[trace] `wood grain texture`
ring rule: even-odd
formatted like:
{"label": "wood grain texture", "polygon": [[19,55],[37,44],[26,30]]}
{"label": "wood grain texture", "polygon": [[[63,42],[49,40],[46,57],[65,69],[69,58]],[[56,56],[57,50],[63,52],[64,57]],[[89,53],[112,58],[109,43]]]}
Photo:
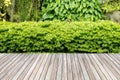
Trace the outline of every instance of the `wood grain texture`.
{"label": "wood grain texture", "polygon": [[57,54],[0,54],[0,80],[120,80],[120,54],[70,54],[61,53]]}

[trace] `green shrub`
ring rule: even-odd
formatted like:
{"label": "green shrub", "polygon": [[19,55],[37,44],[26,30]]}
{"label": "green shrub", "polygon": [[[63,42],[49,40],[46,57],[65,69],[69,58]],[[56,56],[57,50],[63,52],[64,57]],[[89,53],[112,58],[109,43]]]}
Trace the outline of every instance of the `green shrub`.
{"label": "green shrub", "polygon": [[103,12],[108,13],[108,12],[119,11],[120,9],[120,0],[108,0],[108,2],[106,2],[106,3],[102,5]]}
{"label": "green shrub", "polygon": [[91,52],[98,53],[116,53],[120,52],[120,26],[119,24],[108,21],[104,21],[90,22],[89,21],[83,22],[70,22],[52,21],[46,21],[44,22],[28,22],[16,23],[4,22],[0,22],[0,52],[80,52],[93,53]]}
{"label": "green shrub", "polygon": [[42,13],[42,20],[49,20],[58,19],[63,21],[66,20],[78,21],[89,20],[95,21],[102,18],[102,11],[100,7],[100,3],[99,5],[98,0],[45,0],[43,4]]}

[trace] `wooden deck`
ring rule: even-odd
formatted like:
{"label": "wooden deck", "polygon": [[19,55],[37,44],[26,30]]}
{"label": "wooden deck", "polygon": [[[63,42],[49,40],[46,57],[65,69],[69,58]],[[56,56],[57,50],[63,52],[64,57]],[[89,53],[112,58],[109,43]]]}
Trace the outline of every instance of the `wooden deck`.
{"label": "wooden deck", "polygon": [[120,80],[120,54],[0,54],[0,80]]}

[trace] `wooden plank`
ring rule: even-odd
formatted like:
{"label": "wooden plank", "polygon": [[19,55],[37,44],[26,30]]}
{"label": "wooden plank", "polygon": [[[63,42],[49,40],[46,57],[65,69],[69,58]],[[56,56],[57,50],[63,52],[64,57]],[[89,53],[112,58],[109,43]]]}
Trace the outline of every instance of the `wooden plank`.
{"label": "wooden plank", "polygon": [[[52,55],[49,54],[49,55],[46,62],[45,61],[45,66],[44,67],[41,75],[39,79],[40,80],[45,80],[47,71],[48,71],[48,67],[49,67]],[[54,74],[53,73],[53,75],[54,75]]]}
{"label": "wooden plank", "polygon": [[8,54],[2,55],[0,53],[0,64],[1,62],[0,69],[0,80],[119,80],[120,78],[120,66],[120,55],[110,54]]}
{"label": "wooden plank", "polygon": [[42,74],[44,68],[47,60],[48,60],[49,56],[48,54],[45,54],[45,57],[43,61],[42,62],[41,66],[40,66],[38,71],[34,78],[34,80],[39,80],[39,79]]}
{"label": "wooden plank", "polygon": [[7,55],[6,53],[0,53],[0,57]]}
{"label": "wooden plank", "polygon": [[[76,65],[75,60],[75,55],[74,54],[70,54],[71,61],[71,65],[72,69],[71,67],[72,73],[72,75],[73,79],[71,80],[79,80],[78,76],[81,76],[77,74],[79,74],[79,71]],[[69,77],[69,76],[68,75],[68,77]],[[80,78],[80,80],[81,80],[81,79]]]}
{"label": "wooden plank", "polygon": [[[84,53],[83,55],[81,55],[83,62],[87,72],[90,79],[90,80],[94,80],[95,78],[94,74],[96,73],[93,73],[92,69],[90,68],[90,64],[88,63],[86,58]],[[99,76],[97,79],[98,80],[100,80]]]}
{"label": "wooden plank", "polygon": [[32,54],[31,58],[32,58],[28,64],[25,68],[24,70],[18,78],[18,80],[23,80],[26,75],[31,67],[32,65],[35,61],[37,57],[37,56],[34,55],[36,54]]}
{"label": "wooden plank", "polygon": [[119,69],[114,65],[112,61],[109,61],[111,60],[104,55],[106,54],[102,55],[101,54],[101,58],[100,56],[101,60],[104,60],[104,62],[107,67],[113,74],[117,79],[120,79],[120,69]]}
{"label": "wooden plank", "polygon": [[67,80],[67,62],[66,55],[68,54],[63,54],[63,60],[62,73],[62,80]]}
{"label": "wooden plank", "polygon": [[82,55],[84,54],[78,54],[79,64],[80,62],[81,66],[84,77],[85,80],[90,80],[89,76],[85,67],[85,65],[82,59],[83,58]]}
{"label": "wooden plank", "polygon": [[13,58],[13,61],[8,63],[10,63],[10,66],[6,66],[8,67],[4,69],[6,70],[1,70],[0,75],[0,79],[1,79],[5,76],[9,74],[10,70],[14,69],[14,67],[18,62],[20,59],[24,57],[24,55],[18,55],[17,57]]}
{"label": "wooden plank", "polygon": [[59,57],[58,59],[59,55],[55,54],[55,59],[53,69],[51,75],[52,73],[50,80],[56,80],[57,78],[57,73],[58,65],[58,61]]}
{"label": "wooden plank", "polygon": [[[104,78],[103,80],[105,79],[105,80],[111,80],[111,78],[110,75],[106,71],[102,64],[98,61],[98,59],[94,56],[94,54],[91,54],[89,57],[90,57],[91,60],[91,59],[95,66],[96,66],[96,69],[97,70],[101,78],[101,79]],[[104,77],[104,76],[106,76]],[[105,78],[106,78],[106,79]]]}
{"label": "wooden plank", "polygon": [[26,67],[30,62],[32,58],[31,56],[33,55],[28,55],[28,58],[27,56],[25,63],[24,61],[24,65],[22,65],[22,66],[19,70],[14,76],[12,79],[13,80],[17,80],[18,78],[22,73]]}
{"label": "wooden plank", "polygon": [[13,68],[7,73],[8,74],[4,76],[4,79],[7,80],[7,79],[12,80],[12,79],[14,76],[24,64],[24,61],[25,63],[28,58],[27,54],[26,56],[25,54],[16,64],[14,67],[15,68]]}
{"label": "wooden plank", "polygon": [[5,54],[1,54],[0,52],[0,57],[4,55]]}
{"label": "wooden plank", "polygon": [[120,54],[111,54],[111,55],[115,56],[119,61],[120,59]]}
{"label": "wooden plank", "polygon": [[120,61],[118,62],[113,58],[109,56],[111,55],[105,54],[105,57],[109,59],[110,60],[109,63],[111,61],[114,65],[114,66],[118,67],[116,68],[120,70],[120,63],[119,65]]}
{"label": "wooden plank", "polygon": [[56,80],[62,80],[62,71],[63,61],[62,57],[64,56],[61,54],[59,54],[59,60],[58,65],[57,78]]}
{"label": "wooden plank", "polygon": [[71,61],[70,54],[67,54],[67,58],[66,56],[67,60],[67,79],[69,80],[73,80],[72,70],[72,66]]}
{"label": "wooden plank", "polygon": [[0,66],[1,64],[0,68],[0,72],[2,72],[3,69],[4,71],[4,68],[8,66],[12,63],[13,59],[17,57],[18,56],[20,55],[8,55],[8,57],[5,57],[5,58],[1,60],[1,62]]}
{"label": "wooden plank", "polygon": [[106,73],[107,71],[110,76],[112,80],[117,80],[117,79],[111,71],[111,70],[108,69],[108,66],[106,66],[105,61],[99,58],[103,57],[101,56],[98,57],[97,55],[95,55],[96,57],[100,62],[106,71]]}
{"label": "wooden plank", "polygon": [[[11,61],[13,57],[14,59],[15,55],[17,56],[17,54],[13,54],[9,55],[11,54],[5,56],[0,60],[0,62],[1,60],[0,65],[2,65],[2,66],[0,66],[1,67],[4,65],[5,67],[10,61],[10,59]],[[2,68],[0,68],[0,69],[1,69]]]}
{"label": "wooden plank", "polygon": [[[94,66],[91,62],[88,56],[90,54],[86,54],[84,55],[86,63],[88,66],[89,64],[88,69],[89,67],[89,72],[88,72],[91,78],[91,80],[95,79],[96,80],[101,80],[101,79]],[[104,79],[104,80],[106,79],[104,77]],[[93,76],[94,76],[94,77],[93,78]],[[103,80],[103,79],[102,79],[102,80]]]}
{"label": "wooden plank", "polygon": [[25,76],[23,80],[28,80],[32,72],[36,66],[40,58],[40,55],[34,55],[37,56],[36,60],[35,61],[32,65],[31,67]]}
{"label": "wooden plank", "polygon": [[6,54],[2,54],[0,55],[0,59],[2,62],[1,58],[2,60],[3,58],[9,56]]}
{"label": "wooden plank", "polygon": [[[79,59],[78,54],[74,54],[74,57],[76,66],[78,78],[78,80],[84,80],[84,77],[81,66],[81,63],[79,63]],[[75,73],[76,73],[76,72],[75,71]]]}
{"label": "wooden plank", "polygon": [[50,63],[46,76],[45,80],[50,80],[52,75],[53,75],[52,72],[54,70],[53,66],[54,67],[55,55],[56,54],[52,54],[52,58],[50,62]]}
{"label": "wooden plank", "polygon": [[108,56],[112,58],[111,59],[115,60],[113,61],[116,62],[119,66],[120,64],[120,60],[118,60],[115,56],[111,55]]}
{"label": "wooden plank", "polygon": [[40,68],[43,61],[45,57],[46,56],[42,54],[39,56],[41,56],[37,64],[29,78],[29,80],[34,80],[35,76],[37,73],[39,69]]}
{"label": "wooden plank", "polygon": [[96,80],[97,78],[103,80],[107,80],[103,72],[102,73],[103,69],[102,71],[101,69],[98,64],[99,63],[96,63],[94,59],[91,57],[93,55],[89,54],[90,55],[86,54],[86,58],[89,63],[92,70],[94,74]]}

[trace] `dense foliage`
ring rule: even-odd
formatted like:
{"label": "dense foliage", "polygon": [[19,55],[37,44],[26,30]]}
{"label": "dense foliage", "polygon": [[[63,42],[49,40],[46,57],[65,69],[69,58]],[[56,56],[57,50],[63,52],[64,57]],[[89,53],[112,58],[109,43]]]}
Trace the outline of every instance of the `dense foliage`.
{"label": "dense foliage", "polygon": [[[100,3],[99,5],[98,0],[11,0],[11,5],[7,8],[6,12],[8,13],[9,17],[8,21],[14,21],[18,22],[23,21],[31,21],[48,20],[58,19],[61,20],[72,20],[76,21],[76,20],[80,21],[85,20],[90,20],[94,21],[102,18],[102,11],[100,7]],[[1,1],[0,2],[4,3],[2,2],[7,1],[9,0],[3,0]],[[0,5],[1,7],[1,3]]]}
{"label": "dense foliage", "polygon": [[36,21],[40,19],[40,10],[41,2],[40,1],[42,0],[13,0],[15,1],[14,4],[15,2],[14,7],[15,7],[14,12],[16,16],[14,17],[17,18],[18,16],[19,20],[20,21],[28,21],[33,20],[31,21]]}
{"label": "dense foliage", "polygon": [[[1,19],[0,20],[3,20],[3,18],[6,20],[20,22],[21,21],[28,21],[33,20],[31,21],[36,21],[40,20],[40,13],[41,9],[40,11],[42,4],[41,0],[0,0],[0,17]],[[7,20],[6,18],[7,14],[9,17],[7,17]]]}
{"label": "dense foliage", "polygon": [[[76,21],[90,20],[94,21],[99,19],[103,19],[103,11],[104,13],[105,14],[111,12],[120,10],[120,0],[0,0],[0,20],[15,21],[15,22],[28,21],[32,21],[47,20],[51,20],[56,19],[63,20]],[[100,2],[101,4],[101,5],[99,4]],[[99,7],[101,6],[102,4],[102,7]],[[102,11],[101,9],[102,8]]]}
{"label": "dense foliage", "polygon": [[104,4],[103,3],[102,8],[104,12],[111,12],[120,10],[120,0],[109,0]]}
{"label": "dense foliage", "polygon": [[94,21],[102,18],[102,11],[100,7],[100,3],[99,5],[98,0],[45,0],[43,4],[42,13],[42,20],[51,20],[55,19],[64,20],[71,20],[75,21],[78,20],[78,21],[85,20],[90,20]]}
{"label": "dense foliage", "polygon": [[7,9],[11,3],[10,0],[0,0],[0,21],[4,21],[7,20],[7,14],[8,16],[6,9],[7,11]]}
{"label": "dense foliage", "polygon": [[83,22],[70,22],[52,21],[47,21],[43,22],[28,22],[16,23],[4,22],[0,22],[0,52],[95,52],[99,53],[104,52],[108,53],[112,52],[115,53],[120,52],[120,26],[119,24],[108,21],[104,21],[90,22],[89,21]]}

